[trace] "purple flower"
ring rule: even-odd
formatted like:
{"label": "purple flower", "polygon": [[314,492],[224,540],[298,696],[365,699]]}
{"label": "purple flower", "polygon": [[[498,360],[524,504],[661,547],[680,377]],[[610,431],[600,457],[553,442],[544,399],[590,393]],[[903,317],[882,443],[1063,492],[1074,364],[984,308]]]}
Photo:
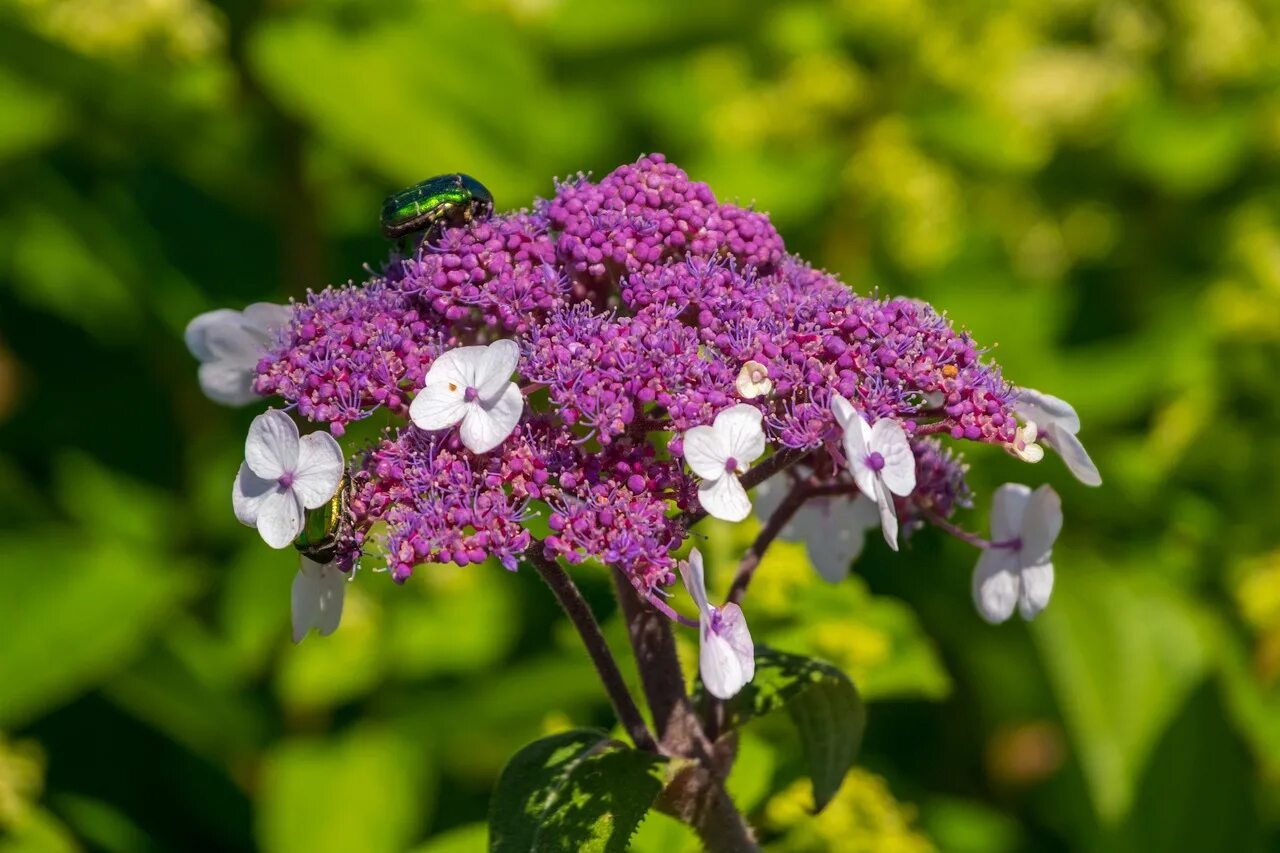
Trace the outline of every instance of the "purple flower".
{"label": "purple flower", "polygon": [[[742,518],[750,504],[738,476],[783,451],[803,456],[806,486],[840,506],[863,486],[879,509],[890,542],[894,518],[911,530],[968,504],[963,467],[930,436],[1008,445],[1017,438],[1016,393],[975,343],[933,308],[916,300],[856,294],[834,277],[789,254],[766,214],[724,203],[660,155],[649,155],[594,182],[581,176],[557,185],[554,196],[525,210],[443,229],[363,284],[327,288],[296,304],[256,365],[255,392],[280,397],[301,417],[327,426],[336,435],[379,410],[393,425],[352,467],[351,526],[339,533],[338,567],[349,570],[363,552],[384,560],[397,581],[425,562],[475,563],[493,557],[512,569],[531,546],[568,562],[598,561],[621,571],[644,597],[675,582],[676,552],[688,537],[686,510],[704,508],[725,518]],[[750,412],[755,430],[739,444],[717,439],[719,418],[734,410]],[[838,419],[832,403],[843,398],[867,425],[860,452],[843,448],[851,421]],[[525,523],[535,513],[543,513],[550,532],[539,542]],[[858,529],[824,563],[853,552]]]}

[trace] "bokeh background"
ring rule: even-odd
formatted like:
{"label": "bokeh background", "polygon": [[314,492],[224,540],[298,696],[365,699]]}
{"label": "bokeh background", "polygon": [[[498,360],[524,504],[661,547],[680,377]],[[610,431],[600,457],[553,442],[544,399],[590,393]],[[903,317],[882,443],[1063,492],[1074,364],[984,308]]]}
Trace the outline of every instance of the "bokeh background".
{"label": "bokeh background", "polygon": [[[1106,485],[1083,489],[1053,456],[1031,469],[990,447],[969,451],[978,506],[961,521],[985,530],[987,497],[1000,481],[1053,482],[1066,507],[1054,602],[1036,622],[987,627],[968,597],[972,550],[927,531],[896,556],[873,540],[847,584],[823,586],[795,544],[771,551],[748,603],[756,639],[830,658],[852,673],[870,706],[862,763],[822,817],[806,816],[803,773],[786,723],[748,730],[730,787],[777,850],[1250,850],[1280,845],[1280,183],[1280,5],[1274,0],[842,0],[803,2],[528,0],[374,3],[351,0],[5,0],[0,5],[0,850],[432,851],[480,850],[489,792],[506,759],[527,740],[570,725],[610,724],[609,711],[579,644],[532,573],[436,566],[401,588],[368,571],[352,586],[339,633],[288,642],[288,592],[296,562],[235,523],[227,495],[251,412],[222,409],[202,398],[180,332],[197,311],[302,296],[308,288],[360,278],[389,251],[375,224],[383,195],[431,174],[462,169],[485,181],[504,210],[552,193],[552,177],[607,170],[657,149],[717,191],[770,212],[790,247],[859,290],[925,297],[990,345],[1011,379],[1072,400]],[[653,816],[635,839],[636,850],[674,851],[693,844],[678,823]],[[625,659],[625,647],[602,571],[576,571]],[[711,563],[725,569],[753,532],[750,524],[711,530]]]}

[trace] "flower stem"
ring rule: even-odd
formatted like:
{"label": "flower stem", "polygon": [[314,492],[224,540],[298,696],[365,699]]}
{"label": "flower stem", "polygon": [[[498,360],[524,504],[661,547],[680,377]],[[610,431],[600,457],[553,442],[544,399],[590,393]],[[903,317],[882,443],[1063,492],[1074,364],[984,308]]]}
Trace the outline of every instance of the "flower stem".
{"label": "flower stem", "polygon": [[689,824],[696,832],[707,850],[722,853],[759,850],[749,826],[734,805],[723,784],[733,761],[733,742],[729,738],[715,745],[707,739],[687,691],[678,660],[670,619],[643,602],[623,573],[614,569],[615,587],[635,654],[642,683],[660,740],[663,754],[693,759],[689,766],[681,770],[660,796],[657,805],[659,809]]}
{"label": "flower stem", "polygon": [[927,509],[921,509],[922,516],[935,526],[956,538],[982,550],[994,547],[1007,547],[1007,543],[994,543],[976,534],[959,527],[935,512]]}
{"label": "flower stem", "polygon": [[739,604],[766,550],[801,506],[810,496],[803,483],[796,483],[787,494],[741,559],[738,570],[728,592],[727,601]]}
{"label": "flower stem", "polygon": [[[802,460],[809,454],[809,450],[788,448],[775,453],[758,466],[750,469],[740,479],[742,487],[748,490]],[[708,515],[705,509],[699,507],[684,511],[679,517],[687,529]]]}
{"label": "flower stem", "polygon": [[595,666],[619,720],[638,748],[657,752],[657,743],[645,722],[608,647],[599,625],[582,595],[570,577],[556,561],[546,557],[536,543],[529,551],[527,559],[547,584],[577,629]]}

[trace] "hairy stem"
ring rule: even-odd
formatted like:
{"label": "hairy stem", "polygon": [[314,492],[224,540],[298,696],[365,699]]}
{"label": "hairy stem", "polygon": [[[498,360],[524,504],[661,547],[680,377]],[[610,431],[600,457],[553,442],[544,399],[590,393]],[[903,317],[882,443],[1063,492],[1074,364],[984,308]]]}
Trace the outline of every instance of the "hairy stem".
{"label": "hairy stem", "polygon": [[958,539],[977,548],[984,550],[994,547],[1006,547],[1006,543],[994,543],[976,534],[959,527],[931,510],[924,509],[920,512],[931,524]]}
{"label": "hairy stem", "polygon": [[528,561],[548,585],[578,631],[606,690],[618,718],[638,748],[653,751],[658,749],[656,741],[645,722],[608,647],[600,628],[587,603],[570,577],[556,561],[548,558],[536,546],[530,549]]}
{"label": "hairy stem", "polygon": [[705,752],[706,745],[689,699],[679,664],[669,618],[645,604],[624,575],[616,569],[612,575],[620,607],[627,624],[629,638],[635,654],[643,688],[660,739],[664,747],[680,754],[689,754],[695,743]]}
{"label": "hairy stem", "polygon": [[671,620],[643,601],[623,574],[614,570],[615,587],[637,661],[644,691],[654,718],[663,754],[693,759],[693,763],[680,771],[661,796],[658,805],[661,810],[689,824],[697,833],[705,848],[716,853],[736,853],[759,850],[749,826],[734,805],[723,784],[734,759],[734,745],[731,737],[713,745],[707,738],[687,691],[678,660]]}

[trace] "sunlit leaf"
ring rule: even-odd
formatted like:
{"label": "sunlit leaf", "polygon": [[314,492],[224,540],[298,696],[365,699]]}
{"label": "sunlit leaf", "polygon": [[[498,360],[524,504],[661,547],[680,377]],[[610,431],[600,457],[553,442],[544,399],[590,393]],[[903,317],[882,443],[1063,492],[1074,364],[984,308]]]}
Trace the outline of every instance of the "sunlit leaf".
{"label": "sunlit leaf", "polygon": [[266,853],[399,853],[407,848],[429,813],[429,756],[394,732],[376,728],[363,728],[338,737],[285,740],[266,757],[256,837]]}
{"label": "sunlit leaf", "polygon": [[1083,769],[1095,809],[1103,821],[1114,822],[1125,816],[1133,800],[1135,786],[1156,742],[1197,683],[1205,676],[1211,657],[1212,630],[1194,604],[1168,582],[1146,574],[1076,570],[1056,583],[1052,605],[1030,625]]}
{"label": "sunlit leaf", "polygon": [[503,772],[493,796],[490,811],[490,850],[501,853],[571,849],[585,851],[622,851],[663,786],[664,758],[627,747],[600,731],[577,729],[539,740],[520,751]]}
{"label": "sunlit leaf", "polygon": [[816,810],[821,811],[838,790],[858,751],[866,723],[866,711],[855,687],[845,674],[829,664],[815,659],[782,652],[756,644],[756,676],[727,704],[728,726],[737,728],[749,721],[785,708],[794,722],[809,769]]}
{"label": "sunlit leaf", "polygon": [[82,538],[63,530],[49,529],[27,539],[0,539],[0,569],[4,569],[4,594],[0,596],[0,625],[6,626],[4,654],[0,656],[0,724],[15,724],[69,699],[126,666],[177,603],[188,586],[186,579],[140,549]]}

